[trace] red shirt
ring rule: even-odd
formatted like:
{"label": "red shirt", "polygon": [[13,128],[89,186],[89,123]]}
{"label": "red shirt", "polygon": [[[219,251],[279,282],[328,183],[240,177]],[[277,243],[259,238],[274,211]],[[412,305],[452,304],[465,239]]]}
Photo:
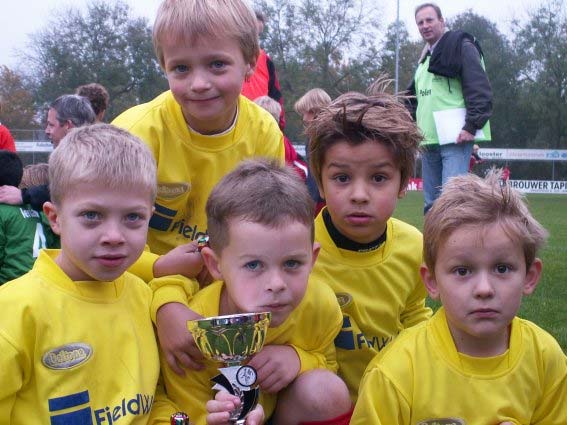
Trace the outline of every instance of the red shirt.
{"label": "red shirt", "polygon": [[7,150],[12,152],[16,152],[15,143],[13,138],[8,128],[1,124],[0,125],[0,150]]}

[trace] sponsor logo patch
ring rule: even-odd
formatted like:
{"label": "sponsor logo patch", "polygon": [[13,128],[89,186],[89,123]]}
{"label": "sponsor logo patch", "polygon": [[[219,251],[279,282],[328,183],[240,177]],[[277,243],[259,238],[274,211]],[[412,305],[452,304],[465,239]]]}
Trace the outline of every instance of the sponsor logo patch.
{"label": "sponsor logo patch", "polygon": [[185,182],[180,183],[158,183],[157,196],[166,199],[173,199],[189,191],[190,189],[190,184]]}
{"label": "sponsor logo patch", "polygon": [[57,347],[48,351],[43,355],[42,360],[43,363],[47,368],[57,370],[66,369],[70,369],[79,365],[89,360],[93,351],[91,345],[84,343],[71,343],[63,346]]}
{"label": "sponsor logo patch", "polygon": [[466,422],[464,420],[457,418],[436,418],[434,419],[430,419],[423,421],[420,422],[416,425],[466,425]]}
{"label": "sponsor logo patch", "polygon": [[352,297],[350,294],[346,293],[336,293],[336,297],[341,309],[348,306],[352,301]]}

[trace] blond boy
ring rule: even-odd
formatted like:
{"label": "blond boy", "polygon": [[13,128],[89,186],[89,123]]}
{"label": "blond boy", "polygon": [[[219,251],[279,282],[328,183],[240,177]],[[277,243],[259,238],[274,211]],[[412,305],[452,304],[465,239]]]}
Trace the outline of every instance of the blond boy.
{"label": "blond boy", "polygon": [[137,260],[143,250],[156,191],[154,158],[143,143],[126,132],[108,125],[100,124],[72,130],[50,157],[49,163],[51,202],[44,203],[44,210],[53,229],[61,238],[61,250],[42,250],[31,272],[0,287],[0,423],[54,424],[59,423],[111,423],[120,419],[120,424],[143,424],[147,422],[159,373],[159,356],[150,315],[151,291],[142,280],[124,271]]}
{"label": "blond boy", "polygon": [[534,291],[541,275],[542,261],[535,256],[548,234],[530,213],[521,195],[503,182],[498,174],[493,173],[484,179],[471,174],[450,179],[425,219],[424,237],[425,263],[421,269],[421,275],[431,297],[440,300],[443,305],[429,321],[403,332],[389,348],[370,363],[360,388],[360,395],[353,419],[353,424],[423,424],[444,423],[467,424],[567,424],[567,368],[565,355],[553,337],[533,323],[516,317],[522,297]]}
{"label": "blond boy", "polygon": [[[200,270],[203,264],[194,242],[207,233],[205,203],[214,185],[243,159],[256,156],[284,159],[282,135],[277,124],[268,113],[240,94],[243,82],[253,74],[259,49],[255,15],[243,0],[164,0],[158,10],[153,29],[153,40],[157,58],[166,75],[170,89],[150,102],[130,108],[112,122],[141,138],[150,148],[157,162],[158,192],[154,212],[149,225],[148,243],[152,253],[163,254],[175,248],[187,251],[185,264],[191,269]],[[156,306],[171,302],[157,312],[157,323],[161,346],[166,351],[171,366],[179,373],[183,373],[182,366],[197,366],[191,359],[197,355],[190,347],[190,337],[178,338],[186,334],[185,321],[195,317],[183,306],[187,298],[182,287],[162,287],[154,293]],[[146,269],[155,269],[157,256],[146,255]]]}
{"label": "blond boy", "polygon": [[320,110],[331,104],[331,97],[322,89],[318,88],[314,88],[305,93],[304,95],[295,102],[294,107],[295,112],[302,117],[304,125],[309,124]]}
{"label": "blond boy", "polygon": [[[213,189],[207,205],[210,246],[201,250],[207,267],[217,281],[198,292],[188,304],[194,311],[205,317],[250,312],[271,311],[272,317],[264,348],[248,363],[257,369],[262,403],[267,417],[273,416],[276,424],[297,424],[306,421],[323,421],[329,424],[348,424],[348,418],[338,421],[346,412],[350,418],[351,405],[346,386],[334,373],[337,367],[333,342],[342,321],[338,304],[333,293],[325,283],[308,279],[319,249],[313,242],[313,209],[305,186],[290,169],[269,161],[245,161],[229,174]],[[162,371],[169,402],[157,402],[151,416],[163,424],[175,408],[186,411],[195,425],[203,424],[206,416],[205,405],[211,394],[211,380],[218,372],[218,364],[207,362],[204,371],[187,370],[185,379],[164,367]]]}
{"label": "blond boy", "polygon": [[402,104],[393,96],[383,93],[369,96],[352,92],[339,97],[317,115],[307,128],[310,141],[310,167],[326,205],[315,221],[315,239],[322,246],[312,276],[328,283],[335,292],[341,306],[343,315],[343,328],[335,340],[340,375],[348,385],[352,400],[356,401],[359,383],[369,361],[404,329],[427,319],[432,313],[425,305],[426,292],[421,283],[419,269],[422,259],[422,235],[416,228],[392,217],[399,198],[404,197],[408,180],[412,172],[420,136],[415,124]]}

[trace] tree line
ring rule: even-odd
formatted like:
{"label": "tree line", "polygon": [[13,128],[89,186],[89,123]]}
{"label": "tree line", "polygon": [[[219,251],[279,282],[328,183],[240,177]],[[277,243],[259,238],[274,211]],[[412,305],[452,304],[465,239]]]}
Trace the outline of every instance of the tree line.
{"label": "tree line", "polygon": [[[106,117],[110,119],[132,105],[149,100],[167,88],[167,82],[154,56],[151,38],[151,25],[147,19],[134,16],[128,4],[121,0],[112,3],[102,0],[93,0],[85,10],[68,8],[54,12],[44,29],[30,35],[27,48],[18,53],[20,69],[0,68],[0,96],[3,100],[2,122],[10,128],[37,128],[43,125],[45,106],[60,94],[71,93],[81,84],[97,81],[107,87],[111,97],[111,105]],[[266,28],[261,36],[261,43],[276,65],[284,97],[287,122],[286,133],[294,143],[304,141],[300,119],[293,111],[293,104],[303,93],[314,87],[323,88],[333,97],[350,90],[363,91],[380,75],[394,76],[396,35],[399,31],[399,87],[401,91],[410,83],[424,42],[410,38],[404,23],[385,25],[379,3],[369,0],[255,0],[254,7],[263,11],[268,18]],[[567,7],[562,0],[550,0],[528,13],[528,20],[513,22],[511,35],[503,34],[494,21],[467,10],[446,21],[448,28],[461,29],[476,36],[484,51],[486,68],[494,91],[494,112],[491,120],[493,137],[492,147],[567,149]]]}

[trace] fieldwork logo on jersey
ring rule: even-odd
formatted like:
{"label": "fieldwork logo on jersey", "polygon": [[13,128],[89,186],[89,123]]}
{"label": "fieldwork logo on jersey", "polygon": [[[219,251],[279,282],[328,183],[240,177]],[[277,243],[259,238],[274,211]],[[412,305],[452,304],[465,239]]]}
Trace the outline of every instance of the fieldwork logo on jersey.
{"label": "fieldwork logo on jersey", "polygon": [[190,184],[186,182],[179,183],[158,183],[157,188],[157,196],[161,198],[168,199],[174,199],[182,194],[187,193],[190,189]]}
{"label": "fieldwork logo on jersey", "polygon": [[373,336],[371,337],[366,336],[361,332],[355,332],[351,323],[351,317],[344,315],[342,328],[334,340],[335,347],[346,350],[357,350],[368,348],[380,351],[393,339],[392,336],[384,337]]}
{"label": "fieldwork logo on jersey", "polygon": [[57,370],[70,369],[88,361],[91,356],[93,351],[91,345],[84,343],[70,343],[50,350],[45,353],[42,358],[42,362],[47,368]]}
{"label": "fieldwork logo on jersey", "polygon": [[417,425],[466,425],[466,422],[464,420],[457,418],[437,418],[433,419],[430,419],[419,422]]}
{"label": "fieldwork logo on jersey", "polygon": [[85,425],[102,424],[111,425],[123,418],[130,416],[148,415],[154,402],[154,396],[151,394],[144,394],[138,393],[132,398],[124,398],[116,405],[92,410],[90,406],[90,398],[88,390],[81,392],[54,398],[48,400],[48,406],[50,414],[50,425],[63,425],[78,424]]}

